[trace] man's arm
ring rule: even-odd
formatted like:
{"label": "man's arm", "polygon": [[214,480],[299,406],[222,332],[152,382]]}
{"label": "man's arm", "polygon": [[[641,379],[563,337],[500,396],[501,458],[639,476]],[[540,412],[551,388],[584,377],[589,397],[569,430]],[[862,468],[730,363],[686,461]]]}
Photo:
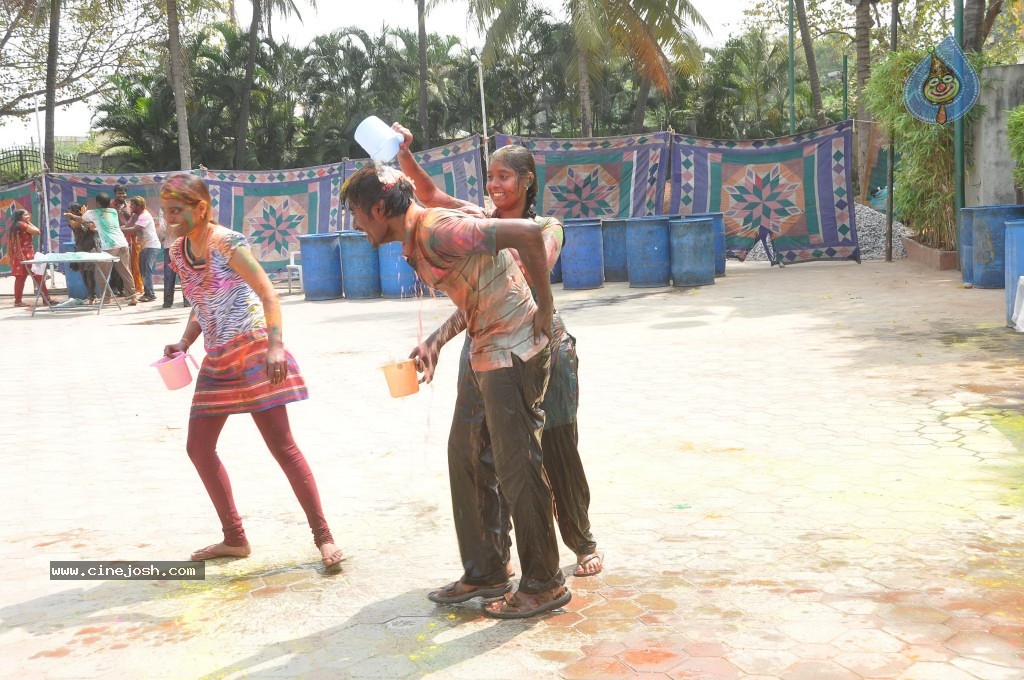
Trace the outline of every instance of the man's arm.
{"label": "man's arm", "polygon": [[466,329],[467,323],[465,315],[461,310],[457,311],[409,354],[410,358],[418,359],[417,369],[424,374],[420,381],[424,383],[431,383],[441,349],[450,340]]}
{"label": "man's arm", "polygon": [[141,228],[136,225],[139,213],[132,213],[128,220],[121,228],[122,232],[128,235],[133,235],[139,232]]}

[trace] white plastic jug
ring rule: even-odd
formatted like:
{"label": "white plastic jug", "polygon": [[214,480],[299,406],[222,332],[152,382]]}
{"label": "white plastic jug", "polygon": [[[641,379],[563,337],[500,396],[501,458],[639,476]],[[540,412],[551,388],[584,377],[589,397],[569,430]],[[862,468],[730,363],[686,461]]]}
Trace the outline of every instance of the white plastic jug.
{"label": "white plastic jug", "polygon": [[163,357],[152,364],[158,371],[166,386],[170,390],[176,390],[186,386],[192,382],[192,376],[185,359],[189,359],[198,371],[199,367],[192,355],[186,352],[177,352],[171,357]]}
{"label": "white plastic jug", "polygon": [[375,116],[369,116],[360,123],[354,134],[356,140],[375,162],[387,163],[394,159],[397,155],[400,145],[404,139],[403,135],[393,130],[382,120]]}

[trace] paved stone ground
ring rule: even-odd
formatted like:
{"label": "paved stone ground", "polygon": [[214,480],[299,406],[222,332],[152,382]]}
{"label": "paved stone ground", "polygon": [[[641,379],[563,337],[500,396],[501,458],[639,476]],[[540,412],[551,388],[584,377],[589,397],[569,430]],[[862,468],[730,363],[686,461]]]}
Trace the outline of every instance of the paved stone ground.
{"label": "paved stone ground", "polygon": [[[1006,680],[1024,678],[1024,415],[1024,338],[1003,327],[1002,291],[960,289],[956,273],[934,273],[907,262],[792,266],[780,271],[762,263],[730,264],[729,275],[707,288],[638,290],[616,283],[595,291],[555,292],[582,358],[581,444],[593,493],[592,520],[607,567],[601,578],[569,579],[574,597],[564,611],[519,623],[483,619],[476,603],[447,609],[428,602],[425,593],[459,575],[447,486],[445,443],[454,396],[456,348],[446,349],[433,388],[393,401],[377,366],[408,351],[421,327],[428,331],[450,311],[448,300],[307,303],[298,295],[284,298],[286,340],[306,373],[313,398],[290,409],[294,430],[317,476],[335,535],[349,558],[340,576],[323,575],[299,506],[247,417],[230,420],[220,443],[254,550],[250,559],[211,565],[205,582],[49,581],[49,559],[180,559],[219,537],[214,512],[183,450],[190,391],[166,392],[149,364],[180,333],[186,310],[146,306],[101,315],[29,316],[0,299],[5,378],[0,454],[6,489],[0,497],[0,675],[22,678],[558,678],[874,678]],[[570,571],[573,554],[563,547],[562,562]]]}

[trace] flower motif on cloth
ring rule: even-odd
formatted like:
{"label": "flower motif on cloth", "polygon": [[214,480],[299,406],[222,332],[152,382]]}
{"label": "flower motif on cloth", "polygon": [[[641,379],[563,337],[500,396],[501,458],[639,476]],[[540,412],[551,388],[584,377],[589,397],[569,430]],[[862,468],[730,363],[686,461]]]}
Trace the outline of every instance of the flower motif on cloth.
{"label": "flower motif on cloth", "polygon": [[779,164],[774,164],[766,173],[759,172],[755,166],[748,166],[742,182],[732,186],[723,187],[733,202],[726,214],[734,219],[741,225],[742,231],[778,235],[784,233],[783,224],[786,219],[802,213],[802,209],[798,205],[797,194],[801,184],[788,181],[784,178]]}
{"label": "flower motif on cloth", "polygon": [[558,203],[558,214],[570,215],[574,217],[596,217],[616,213],[610,199],[616,187],[601,183],[600,168],[594,167],[588,172],[569,168],[565,176],[564,184],[548,185],[545,189],[550,192]]}
{"label": "flower motif on cloth", "polygon": [[290,246],[294,244],[296,235],[305,232],[304,226],[307,217],[299,203],[287,197],[266,197],[253,208],[246,217],[247,227],[246,232],[259,260],[278,259],[275,255],[287,257]]}

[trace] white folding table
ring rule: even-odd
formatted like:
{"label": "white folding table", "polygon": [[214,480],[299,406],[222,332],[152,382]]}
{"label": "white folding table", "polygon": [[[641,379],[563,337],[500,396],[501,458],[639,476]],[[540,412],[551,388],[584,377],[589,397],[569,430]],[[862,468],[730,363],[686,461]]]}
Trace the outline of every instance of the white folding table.
{"label": "white folding table", "polygon": [[[103,278],[104,286],[97,305],[84,305],[64,308],[60,308],[50,302],[46,303],[50,311],[54,313],[64,311],[76,311],[86,307],[96,307],[96,314],[100,313],[104,305],[104,299],[109,296],[120,310],[120,304],[112,293],[109,284],[114,262],[118,261],[118,258],[107,253],[79,252],[37,254],[34,259],[22,261],[25,266],[38,265],[44,265],[44,270],[42,278],[45,282],[47,274],[59,264],[78,264],[95,267],[100,264],[105,263],[111,264]],[[36,293],[32,315],[36,312],[42,289],[40,285],[36,283]]]}

